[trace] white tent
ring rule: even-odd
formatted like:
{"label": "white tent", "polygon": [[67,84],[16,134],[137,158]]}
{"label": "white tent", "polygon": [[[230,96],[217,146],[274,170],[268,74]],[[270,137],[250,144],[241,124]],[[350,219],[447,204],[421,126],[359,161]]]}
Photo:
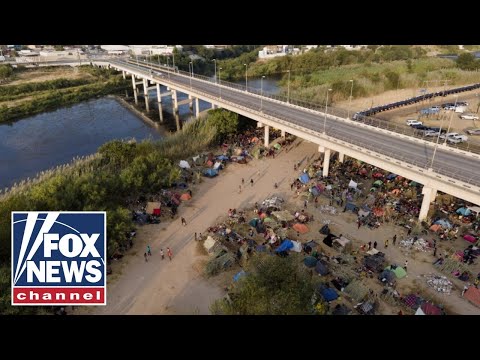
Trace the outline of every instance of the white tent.
{"label": "white tent", "polygon": [[302,251],[302,247],[301,243],[296,241],[292,241],[293,245],[293,248],[290,249],[291,251],[300,252]]}
{"label": "white tent", "polygon": [[422,307],[419,307],[416,312],[415,315],[425,315],[425,314],[421,308]]}
{"label": "white tent", "polygon": [[190,167],[189,163],[187,161],[183,160],[181,160],[179,164],[180,167],[185,169],[189,169]]}
{"label": "white tent", "polygon": [[356,189],[358,184],[354,181],[352,180],[350,180],[348,187],[350,188],[354,188]]}
{"label": "white tent", "polygon": [[216,247],[217,243],[217,241],[210,236],[208,236],[203,245],[205,245],[204,246],[208,253],[210,253],[214,251]]}
{"label": "white tent", "polygon": [[218,169],[221,165],[221,162],[216,162],[213,167],[214,169]]}

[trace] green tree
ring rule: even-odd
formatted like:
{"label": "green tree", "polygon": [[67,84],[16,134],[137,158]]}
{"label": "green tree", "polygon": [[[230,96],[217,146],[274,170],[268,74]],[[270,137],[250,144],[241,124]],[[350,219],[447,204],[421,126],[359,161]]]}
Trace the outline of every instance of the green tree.
{"label": "green tree", "polygon": [[229,295],[229,299],[218,300],[212,304],[211,309],[212,314],[268,315],[313,314],[314,310],[312,302],[314,288],[310,275],[303,264],[301,256],[290,255],[285,258],[263,254],[258,254],[251,258],[245,270],[247,275],[240,280]]}
{"label": "green tree", "polygon": [[231,112],[227,110],[221,109],[215,109],[209,111],[207,121],[210,126],[214,126],[217,131],[217,139],[221,141],[227,136],[236,133],[239,125],[239,117],[237,113]]}
{"label": "green tree", "polygon": [[13,74],[13,70],[12,66],[8,64],[9,65],[0,65],[0,79],[5,79],[9,77]]}
{"label": "green tree", "polygon": [[461,54],[460,54],[456,61],[457,67],[458,67],[463,70],[474,70],[478,68],[479,66],[479,61],[475,59],[475,56],[471,53],[463,53]]}
{"label": "green tree", "polygon": [[55,45],[54,48],[55,51],[63,51],[64,49],[63,45]]}

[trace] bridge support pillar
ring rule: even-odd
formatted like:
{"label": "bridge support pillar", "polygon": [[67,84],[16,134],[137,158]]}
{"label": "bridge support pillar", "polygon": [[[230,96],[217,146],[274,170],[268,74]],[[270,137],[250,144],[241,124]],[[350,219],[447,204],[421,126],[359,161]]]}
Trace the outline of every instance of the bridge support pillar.
{"label": "bridge support pillar", "polygon": [[327,177],[329,172],[329,166],[331,151],[329,148],[325,148],[324,158],[323,167],[323,174],[322,172],[323,177]]}
{"label": "bridge support pillar", "polygon": [[200,116],[199,100],[198,96],[196,99],[195,97],[195,102],[196,116],[197,120]]}
{"label": "bridge support pillar", "polygon": [[135,104],[138,105],[138,97],[135,79],[135,75],[133,73],[132,76],[132,83],[134,96]]}
{"label": "bridge support pillar", "polygon": [[212,109],[215,109],[215,104],[212,103],[211,106]]}
{"label": "bridge support pillar", "polygon": [[143,83],[144,93],[145,104],[147,112],[149,112],[149,105],[148,88],[148,81],[147,79],[143,79]]}
{"label": "bridge support pillar", "polygon": [[339,152],[338,157],[338,161],[341,163],[345,162],[344,161],[344,153]]}
{"label": "bridge support pillar", "polygon": [[162,102],[161,97],[162,99],[161,94],[160,84],[157,83],[156,85],[157,95],[158,103],[161,103]]}
{"label": "bridge support pillar", "polygon": [[193,110],[193,101],[192,96],[190,93],[188,96],[189,101],[190,99],[189,106],[190,110]]}
{"label": "bridge support pillar", "polygon": [[264,126],[264,124],[260,122],[257,122],[257,128],[265,127]]}
{"label": "bridge support pillar", "polygon": [[271,128],[267,125],[265,125],[265,130],[264,145],[265,147],[269,147],[269,128]]}
{"label": "bridge support pillar", "polygon": [[173,107],[174,113],[178,113],[178,106],[177,91],[173,89],[172,88],[172,93]]}
{"label": "bridge support pillar", "polygon": [[437,193],[437,189],[432,189],[431,196],[431,201],[429,202],[433,203],[435,201]]}
{"label": "bridge support pillar", "polygon": [[325,147],[323,146],[319,146],[318,148],[318,152],[323,153],[325,152]]}
{"label": "bridge support pillar", "polygon": [[126,79],[126,73],[127,72],[123,71],[122,72],[123,79]]}
{"label": "bridge support pillar", "polygon": [[430,206],[431,201],[432,203],[432,199],[433,191],[434,189],[424,186],[422,190],[423,198],[421,207],[419,215],[419,221],[424,221],[427,217]]}
{"label": "bridge support pillar", "polygon": [[285,138],[286,132],[285,130],[281,130],[281,137]]}

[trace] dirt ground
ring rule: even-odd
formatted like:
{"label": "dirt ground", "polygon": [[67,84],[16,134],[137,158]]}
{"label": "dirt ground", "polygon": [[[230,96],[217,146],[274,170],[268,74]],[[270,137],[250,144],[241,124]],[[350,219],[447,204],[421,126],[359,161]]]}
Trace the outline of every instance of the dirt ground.
{"label": "dirt ground", "polygon": [[40,68],[23,72],[17,74],[15,80],[4,85],[17,85],[27,83],[40,82],[62,78],[69,79],[79,79],[90,78],[93,76],[76,68],[70,67],[57,67],[59,68],[50,69]]}
{"label": "dirt ground", "polygon": [[[193,198],[179,208],[179,216],[186,218],[187,226],[181,226],[180,218],[154,225],[146,225],[139,228],[134,247],[124,258],[113,264],[113,273],[108,279],[108,305],[103,307],[89,307],[77,308],[73,314],[208,314],[211,302],[225,295],[224,287],[230,284],[234,273],[239,270],[235,268],[207,280],[202,274],[204,265],[208,258],[199,242],[194,242],[194,232],[201,233],[225,216],[229,208],[247,208],[273,194],[277,194],[290,201],[290,207],[301,208],[303,202],[290,191],[290,184],[298,173],[292,169],[295,162],[303,161],[302,165],[318,157],[318,146],[298,139],[294,148],[287,153],[283,150],[275,159],[267,158],[251,161],[247,165],[229,164],[219,177],[205,180],[193,189]],[[332,220],[330,226],[334,234],[342,233],[354,239],[354,247],[358,249],[361,244],[376,240],[379,244],[378,249],[385,252],[389,261],[401,265],[408,259],[408,277],[398,280],[397,291],[418,291],[428,298],[443,304],[449,313],[466,314],[480,314],[480,310],[459,296],[463,285],[456,279],[449,278],[456,286],[451,295],[440,294],[428,287],[421,276],[426,273],[439,273],[432,265],[434,258],[430,253],[406,253],[396,245],[384,249],[384,240],[397,234],[398,242],[406,233],[404,229],[383,223],[376,231],[363,227],[357,231],[355,215],[349,212],[336,215],[322,214],[309,203],[307,210],[315,215],[315,223],[309,224],[310,232],[299,237],[302,242],[313,239],[320,243],[323,236],[317,232],[325,220]],[[168,246],[173,250],[173,260],[161,259],[159,252],[161,247],[165,251]],[[383,303],[379,311],[384,314],[396,314],[398,309]],[[153,254],[146,263],[143,255],[147,243],[151,246]],[[381,287],[377,279],[368,279],[375,291]],[[439,254],[446,247],[451,248],[451,244],[439,243]],[[465,247],[465,240],[457,240],[456,249]],[[245,179],[246,186],[238,193],[241,178]],[[335,250],[322,245],[324,252],[331,253]],[[328,199],[320,197],[320,204],[326,204]],[[255,181],[253,187],[248,183],[251,178]],[[274,182],[278,183],[279,189],[274,189]]]}

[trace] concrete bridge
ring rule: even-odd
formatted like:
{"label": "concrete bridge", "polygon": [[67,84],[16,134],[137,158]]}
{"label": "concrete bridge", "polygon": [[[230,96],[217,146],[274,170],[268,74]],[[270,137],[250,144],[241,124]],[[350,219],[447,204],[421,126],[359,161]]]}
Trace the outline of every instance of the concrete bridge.
{"label": "concrete bridge", "polygon": [[[269,146],[269,127],[280,129],[283,136],[289,133],[319,145],[319,152],[324,153],[323,176],[328,176],[330,158],[333,151],[338,152],[339,160],[343,161],[345,155],[365,162],[423,184],[423,199],[419,219],[426,219],[430,203],[434,201],[438,190],[480,206],[480,155],[450,147],[446,145],[440,145],[410,136],[375,127],[315,110],[309,109],[264,96],[258,91],[228,85],[205,77],[177,71],[153,64],[111,59],[107,60],[91,60],[95,65],[115,68],[123,73],[124,78],[131,76],[135,101],[137,104],[140,91],[144,95],[146,110],[150,106],[148,90],[156,89],[157,101],[160,107],[163,96],[171,96],[175,113],[182,103],[195,104],[197,117],[199,116],[199,99],[212,104],[212,108],[219,107],[235,112],[257,121],[258,126],[265,128],[265,146]],[[178,92],[187,94],[189,98],[182,102],[178,101]],[[166,86],[169,92],[161,94],[160,85]]]}

